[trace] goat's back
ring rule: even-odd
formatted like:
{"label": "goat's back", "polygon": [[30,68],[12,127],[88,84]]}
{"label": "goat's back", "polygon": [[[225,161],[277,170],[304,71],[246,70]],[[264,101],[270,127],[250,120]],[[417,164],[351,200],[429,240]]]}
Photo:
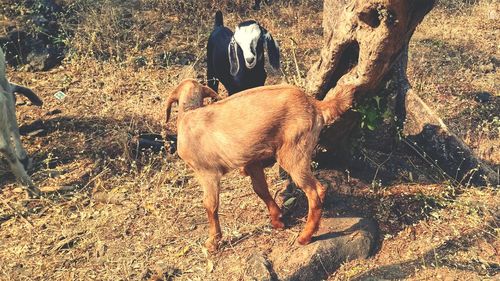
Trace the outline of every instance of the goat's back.
{"label": "goat's back", "polygon": [[276,86],[263,86],[244,91],[211,105],[187,112],[179,122],[178,131],[178,148],[179,154],[184,160],[197,162],[194,166],[207,165],[207,169],[214,166],[221,170],[227,170],[243,166],[248,162],[273,158],[282,145],[292,143],[299,144],[303,136],[307,134],[319,135],[319,131],[323,124],[322,118],[317,114],[317,110],[312,99],[296,87],[287,85],[280,85]]}

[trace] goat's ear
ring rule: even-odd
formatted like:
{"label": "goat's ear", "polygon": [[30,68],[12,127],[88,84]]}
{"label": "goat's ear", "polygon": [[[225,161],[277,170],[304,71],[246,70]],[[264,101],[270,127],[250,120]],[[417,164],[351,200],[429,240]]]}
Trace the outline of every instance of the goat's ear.
{"label": "goat's ear", "polygon": [[202,88],[202,94],[203,98],[211,97],[212,99],[216,101],[219,100],[217,93],[210,88],[206,86],[203,85]]}
{"label": "goat's ear", "polygon": [[280,53],[278,43],[274,40],[272,36],[265,28],[261,27],[262,33],[265,40],[265,42],[268,54],[269,62],[273,69],[278,70],[280,67]]}
{"label": "goat's ear", "polygon": [[237,46],[238,46],[233,36],[232,38],[229,45],[228,46],[228,55],[230,67],[230,74],[235,77],[239,70],[239,61],[237,51]]}
{"label": "goat's ear", "polygon": [[167,100],[166,117],[166,122],[167,124],[170,119],[171,111],[171,108],[174,102],[178,101],[177,94],[177,90],[173,91],[175,92],[172,92]]}

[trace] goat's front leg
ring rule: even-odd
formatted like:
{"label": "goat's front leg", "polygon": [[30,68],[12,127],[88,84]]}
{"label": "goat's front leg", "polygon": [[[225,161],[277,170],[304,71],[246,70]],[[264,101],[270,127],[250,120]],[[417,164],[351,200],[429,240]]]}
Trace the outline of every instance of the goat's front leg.
{"label": "goat's front leg", "polygon": [[247,166],[244,168],[246,173],[251,177],[252,187],[259,197],[263,200],[267,207],[270,213],[271,221],[272,226],[276,229],[280,229],[284,228],[284,224],[281,219],[282,213],[280,209],[272,197],[269,191],[268,186],[262,165],[260,163],[256,163]]}
{"label": "goat's front leg", "polygon": [[[6,127],[2,127],[5,129],[0,129],[0,152],[6,159],[13,173],[23,186],[27,187],[27,191],[29,192],[30,196],[40,196],[40,191],[33,183],[31,179],[27,174],[23,166],[15,154],[10,144],[10,135]],[[1,108],[5,110],[0,110],[0,127],[7,124],[5,122],[8,113],[5,108]]]}
{"label": "goat's front leg", "polygon": [[221,175],[217,173],[208,172],[196,172],[196,175],[203,189],[204,194],[203,199],[203,204],[206,210],[207,215],[209,224],[209,237],[205,243],[206,248],[211,252],[217,251],[219,243],[222,237],[218,214],[219,201],[220,183],[220,179]]}
{"label": "goat's front leg", "polygon": [[26,151],[22,145],[18,125],[16,120],[15,107],[14,98],[9,96],[6,100],[7,106],[7,113],[5,117],[6,122],[9,129],[10,135],[15,146],[15,151],[18,159],[23,165],[26,170],[30,168],[30,161]]}

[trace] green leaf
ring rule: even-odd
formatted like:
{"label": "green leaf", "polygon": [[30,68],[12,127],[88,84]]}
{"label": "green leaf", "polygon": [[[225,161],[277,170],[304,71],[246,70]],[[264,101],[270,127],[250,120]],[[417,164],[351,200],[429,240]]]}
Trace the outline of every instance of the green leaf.
{"label": "green leaf", "polygon": [[376,111],[371,111],[367,112],[366,116],[368,121],[370,122],[368,123],[374,123],[377,119],[378,115]]}
{"label": "green leaf", "polygon": [[292,197],[290,198],[284,202],[284,206],[288,208],[291,207],[296,200],[296,198],[294,197]]}

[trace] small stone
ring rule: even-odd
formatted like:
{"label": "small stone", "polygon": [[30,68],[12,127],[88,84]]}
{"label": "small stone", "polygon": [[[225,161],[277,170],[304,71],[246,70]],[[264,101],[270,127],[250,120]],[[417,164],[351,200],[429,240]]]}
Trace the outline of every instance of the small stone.
{"label": "small stone", "polygon": [[246,272],[244,280],[247,281],[270,281],[275,279],[271,273],[271,265],[267,259],[263,254],[258,253],[254,253],[247,258],[246,263]]}
{"label": "small stone", "polygon": [[490,102],[492,98],[492,95],[490,93],[486,92],[480,92],[476,94],[474,98],[477,102],[484,103]]}

